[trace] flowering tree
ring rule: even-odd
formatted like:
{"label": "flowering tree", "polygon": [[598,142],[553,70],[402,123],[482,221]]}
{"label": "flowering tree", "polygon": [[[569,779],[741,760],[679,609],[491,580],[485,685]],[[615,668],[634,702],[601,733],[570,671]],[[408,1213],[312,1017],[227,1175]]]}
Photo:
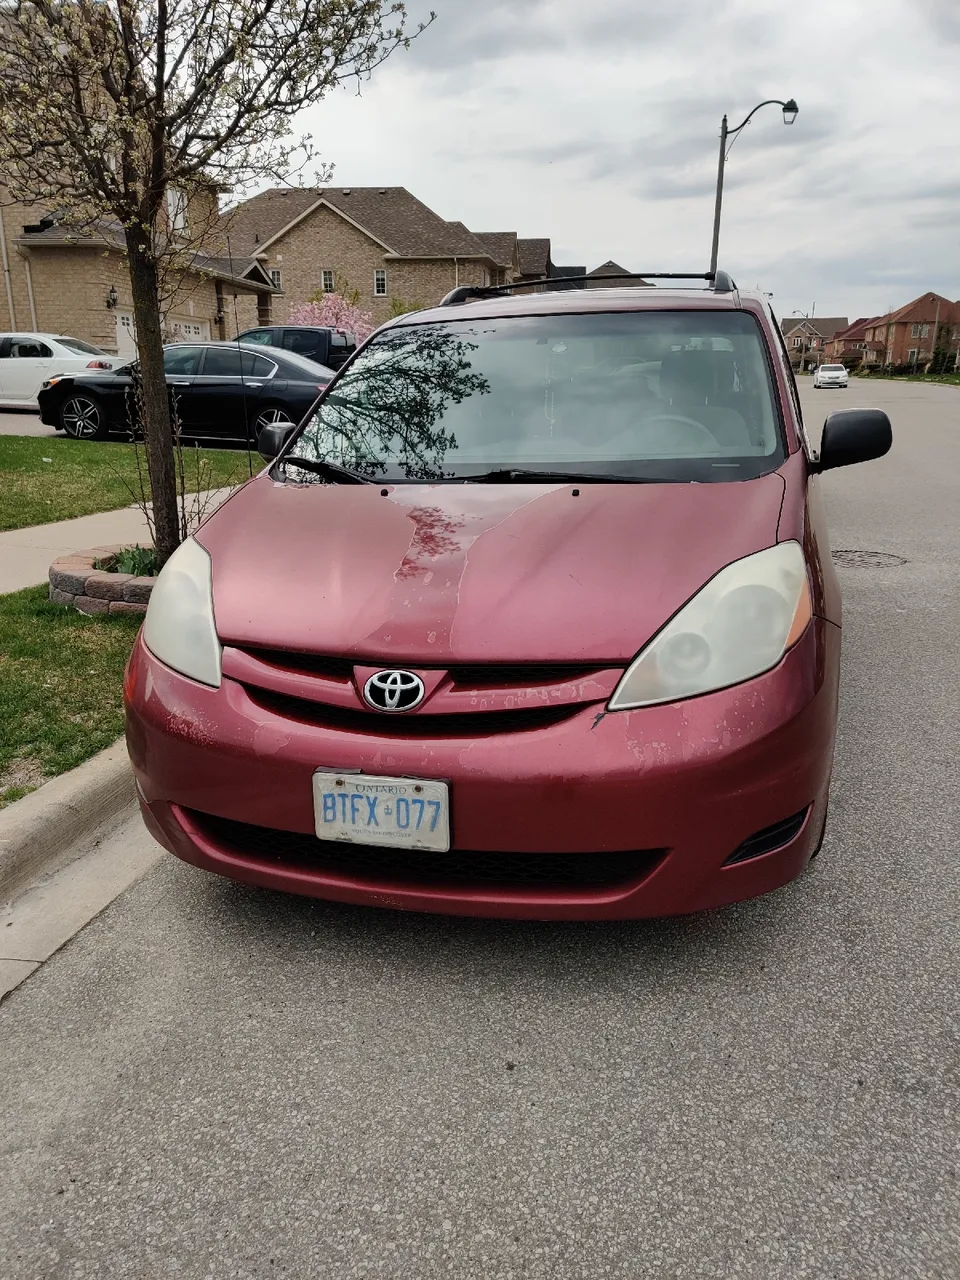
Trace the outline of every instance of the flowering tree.
{"label": "flowering tree", "polygon": [[312,139],[293,131],[295,116],[347,79],[361,80],[424,28],[409,30],[402,0],[0,0],[0,171],[12,198],[62,211],[79,228],[111,227],[122,241],[129,266],[142,385],[142,422],[154,507],[157,559],[161,565],[180,541],[171,418],[163,367],[160,291],[163,267],[172,253],[181,266],[190,263],[190,240],[181,213],[217,191],[242,191],[262,181],[287,182],[316,160]]}
{"label": "flowering tree", "polygon": [[318,298],[291,308],[288,320],[289,324],[343,329],[354,334],[359,342],[365,340],[375,328],[371,315],[360,310],[358,306],[337,293],[325,293]]}

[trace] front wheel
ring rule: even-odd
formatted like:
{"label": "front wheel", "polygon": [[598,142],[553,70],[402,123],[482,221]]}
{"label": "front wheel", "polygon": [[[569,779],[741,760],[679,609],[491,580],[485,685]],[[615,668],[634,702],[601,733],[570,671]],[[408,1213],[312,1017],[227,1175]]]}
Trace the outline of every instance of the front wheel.
{"label": "front wheel", "polygon": [[88,393],[78,393],[66,398],[60,410],[60,422],[62,430],[70,437],[80,440],[98,440],[106,438],[108,431],[106,416],[100,401]]}
{"label": "front wheel", "polygon": [[254,421],[254,430],[255,438],[259,438],[260,434],[265,427],[273,425],[294,425],[289,411],[281,406],[271,406],[261,410]]}

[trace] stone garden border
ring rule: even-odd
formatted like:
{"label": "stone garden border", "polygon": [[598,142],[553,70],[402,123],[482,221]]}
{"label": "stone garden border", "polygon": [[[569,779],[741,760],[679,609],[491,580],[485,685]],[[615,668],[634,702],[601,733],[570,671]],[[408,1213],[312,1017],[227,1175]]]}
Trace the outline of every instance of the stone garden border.
{"label": "stone garden border", "polygon": [[51,565],[49,571],[49,598],[52,602],[73,606],[85,614],[120,613],[144,615],[156,578],[122,573],[113,573],[95,569],[94,562],[117,554],[124,549],[123,543],[78,551],[57,558]]}

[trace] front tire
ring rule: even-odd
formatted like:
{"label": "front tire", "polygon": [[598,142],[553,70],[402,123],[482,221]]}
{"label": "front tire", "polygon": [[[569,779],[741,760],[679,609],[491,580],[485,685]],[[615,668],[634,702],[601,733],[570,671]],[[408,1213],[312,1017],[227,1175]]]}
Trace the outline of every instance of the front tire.
{"label": "front tire", "polygon": [[74,393],[66,398],[59,411],[61,429],[70,437],[79,440],[102,440],[108,436],[108,425],[102,403],[94,396],[88,393]]}
{"label": "front tire", "polygon": [[274,405],[261,409],[254,421],[254,435],[257,440],[261,432],[266,426],[287,424],[295,425],[289,411],[281,405]]}

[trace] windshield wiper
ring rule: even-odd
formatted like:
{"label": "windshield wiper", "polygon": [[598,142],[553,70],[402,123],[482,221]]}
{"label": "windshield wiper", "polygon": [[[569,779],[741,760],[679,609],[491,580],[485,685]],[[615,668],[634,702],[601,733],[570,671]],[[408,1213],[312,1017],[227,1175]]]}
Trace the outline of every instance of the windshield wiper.
{"label": "windshield wiper", "polygon": [[506,483],[531,481],[589,483],[658,483],[663,481],[653,477],[639,477],[606,473],[598,473],[594,474],[545,470],[530,470],[511,468],[492,471],[478,475],[462,477],[462,483]]}
{"label": "windshield wiper", "polygon": [[307,459],[291,456],[285,456],[281,461],[281,467],[295,466],[320,476],[340,483],[353,484],[372,484],[376,481],[330,462]]}

